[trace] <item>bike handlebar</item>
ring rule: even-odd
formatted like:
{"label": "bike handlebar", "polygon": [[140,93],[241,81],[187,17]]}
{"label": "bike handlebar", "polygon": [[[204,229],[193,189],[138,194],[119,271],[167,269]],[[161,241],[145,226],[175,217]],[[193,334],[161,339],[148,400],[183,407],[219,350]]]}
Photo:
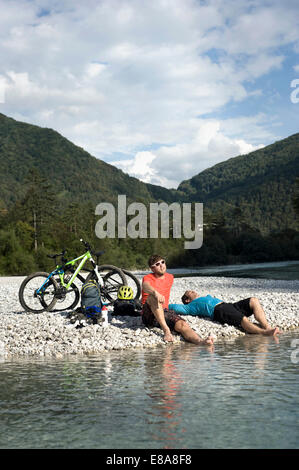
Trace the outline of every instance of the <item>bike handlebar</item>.
{"label": "bike handlebar", "polygon": [[57,254],[52,254],[54,255],[47,254],[47,258],[48,257],[52,259],[56,259],[54,258],[60,257],[64,258],[64,256],[67,251],[65,250],[64,249],[61,253]]}
{"label": "bike handlebar", "polygon": [[105,253],[105,251],[99,251],[97,252],[93,251],[89,243],[84,241],[85,240],[81,239],[79,240],[84,244],[85,248],[93,254],[98,257]]}
{"label": "bike handlebar", "polygon": [[88,242],[86,242],[82,239],[79,240],[84,244],[85,248],[89,251],[93,251],[91,249],[91,247]]}
{"label": "bike handlebar", "polygon": [[[67,251],[65,250],[58,254],[49,255],[48,253],[47,257],[48,257],[55,260],[55,264],[57,264],[56,259],[56,258],[61,257],[61,262],[63,263],[63,267],[67,262],[67,260],[64,256]],[[90,253],[96,256],[97,258],[103,254],[104,254],[104,251],[99,251],[97,252],[93,251],[89,243],[85,241],[82,239],[79,240],[84,244],[84,245],[87,250],[91,252]]]}

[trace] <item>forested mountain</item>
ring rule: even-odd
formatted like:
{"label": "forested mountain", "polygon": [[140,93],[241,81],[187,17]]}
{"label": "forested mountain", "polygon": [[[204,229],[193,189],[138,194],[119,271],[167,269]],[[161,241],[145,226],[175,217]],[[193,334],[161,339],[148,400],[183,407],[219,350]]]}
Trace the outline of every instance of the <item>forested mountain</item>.
{"label": "forested mountain", "polygon": [[290,228],[296,228],[298,224],[292,202],[294,196],[296,176],[299,176],[299,133],[249,154],[232,158],[203,171],[190,179],[182,182],[177,189],[184,194],[183,199],[194,201],[200,201],[213,212],[221,212],[229,224],[233,224],[236,218],[241,218],[251,226],[259,229],[264,233]]}
{"label": "forested mountain", "polygon": [[6,209],[25,195],[27,189],[26,180],[29,170],[34,168],[51,183],[57,198],[63,205],[71,202],[97,204],[103,201],[114,202],[118,194],[126,194],[129,200],[148,202],[158,200],[167,202],[178,201],[203,202],[205,208],[216,214],[220,212],[225,218],[228,225],[233,225],[236,219],[247,220],[249,225],[258,229],[263,233],[297,227],[297,222],[292,203],[295,187],[295,179],[299,174],[299,133],[249,154],[232,158],[216,165],[181,183],[177,190],[171,190],[158,186],[144,183],[109,164],[94,157],[53,130],[19,122],[0,113],[0,209]]}
{"label": "forested mountain", "polygon": [[[299,133],[255,152],[229,159],[202,172],[172,190],[145,183],[94,157],[53,130],[19,122],[0,113],[0,274],[24,274],[36,270],[48,271],[52,266],[47,254],[67,249],[68,258],[82,253],[81,237],[86,239],[97,249],[102,249],[106,252],[100,262],[114,264],[126,268],[145,268],[147,259],[154,251],[166,257],[169,266],[192,266],[295,259],[299,259],[299,234],[297,227],[299,207],[299,167]],[[169,238],[96,238],[95,227],[98,219],[95,213],[95,206],[101,202],[115,202],[119,194],[125,194],[128,200],[148,203],[153,201],[178,202],[204,202],[204,226],[203,246],[198,249],[184,250],[184,238],[171,238],[171,228]]]}
{"label": "forested mountain", "polygon": [[40,127],[17,121],[0,113],[0,208],[7,208],[26,194],[26,178],[30,169],[34,168],[51,183],[59,200],[66,202],[89,202],[94,205],[104,201],[114,201],[118,194],[126,194],[129,200],[154,200],[162,198],[167,201],[173,198],[172,192],[159,186],[147,185],[135,178],[129,176],[119,169],[92,156],[81,148],[73,144],[54,130]]}

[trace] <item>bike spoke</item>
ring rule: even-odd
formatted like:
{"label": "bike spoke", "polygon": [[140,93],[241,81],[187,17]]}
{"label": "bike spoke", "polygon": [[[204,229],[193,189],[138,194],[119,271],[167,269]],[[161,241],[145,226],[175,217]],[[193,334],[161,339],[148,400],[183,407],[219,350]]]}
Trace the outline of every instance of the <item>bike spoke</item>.
{"label": "bike spoke", "polygon": [[101,294],[104,300],[105,301],[114,302],[117,298],[117,294],[120,287],[125,284],[126,279],[122,271],[115,267],[111,266],[103,267],[99,265],[99,272],[102,277],[103,281],[103,285],[101,288]]}
{"label": "bike spoke", "polygon": [[127,281],[127,285],[132,288],[134,297],[134,299],[138,300],[140,298],[141,292],[141,284],[138,278],[131,272],[127,270],[123,269],[123,271],[126,277]]}
{"label": "bike spoke", "polygon": [[24,290],[23,288],[22,298],[24,306],[28,311],[36,312],[40,312],[46,309],[50,305],[54,298],[55,294],[55,287],[52,282],[48,282],[43,286],[45,282],[45,277],[41,275],[37,275],[27,281]]}
{"label": "bike spoke", "polygon": [[74,309],[78,302],[80,298],[80,294],[78,289],[74,283],[67,289],[61,285],[59,278],[57,276],[56,281],[58,286],[56,290],[55,299],[56,297],[56,302],[54,312],[60,311],[64,311]]}

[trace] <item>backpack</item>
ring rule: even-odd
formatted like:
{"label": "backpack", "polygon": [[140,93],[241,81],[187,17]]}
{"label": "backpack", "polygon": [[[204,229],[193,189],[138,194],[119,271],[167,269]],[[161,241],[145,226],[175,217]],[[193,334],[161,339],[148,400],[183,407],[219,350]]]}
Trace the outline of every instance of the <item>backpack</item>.
{"label": "backpack", "polygon": [[118,299],[114,302],[112,315],[117,316],[140,316],[141,314],[142,306],[140,302],[140,301],[132,299],[133,300],[119,299]]}
{"label": "backpack", "polygon": [[88,318],[92,318],[96,315],[97,316],[101,314],[102,306],[100,291],[100,287],[96,280],[89,280],[83,284],[81,291],[81,307],[82,313],[84,313]]}

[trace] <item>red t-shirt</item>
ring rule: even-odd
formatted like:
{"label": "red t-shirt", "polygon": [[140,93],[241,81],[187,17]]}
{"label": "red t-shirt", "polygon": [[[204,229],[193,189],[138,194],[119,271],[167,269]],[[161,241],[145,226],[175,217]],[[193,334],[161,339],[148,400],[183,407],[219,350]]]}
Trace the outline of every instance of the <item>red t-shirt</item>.
{"label": "red t-shirt", "polygon": [[[168,308],[170,293],[171,288],[173,283],[174,278],[173,274],[165,273],[163,277],[157,277],[152,273],[151,273],[144,276],[142,282],[147,282],[156,290],[162,295],[164,296],[165,300],[164,305],[163,303],[163,308]],[[145,293],[142,289],[142,304],[144,304],[149,294]]]}

